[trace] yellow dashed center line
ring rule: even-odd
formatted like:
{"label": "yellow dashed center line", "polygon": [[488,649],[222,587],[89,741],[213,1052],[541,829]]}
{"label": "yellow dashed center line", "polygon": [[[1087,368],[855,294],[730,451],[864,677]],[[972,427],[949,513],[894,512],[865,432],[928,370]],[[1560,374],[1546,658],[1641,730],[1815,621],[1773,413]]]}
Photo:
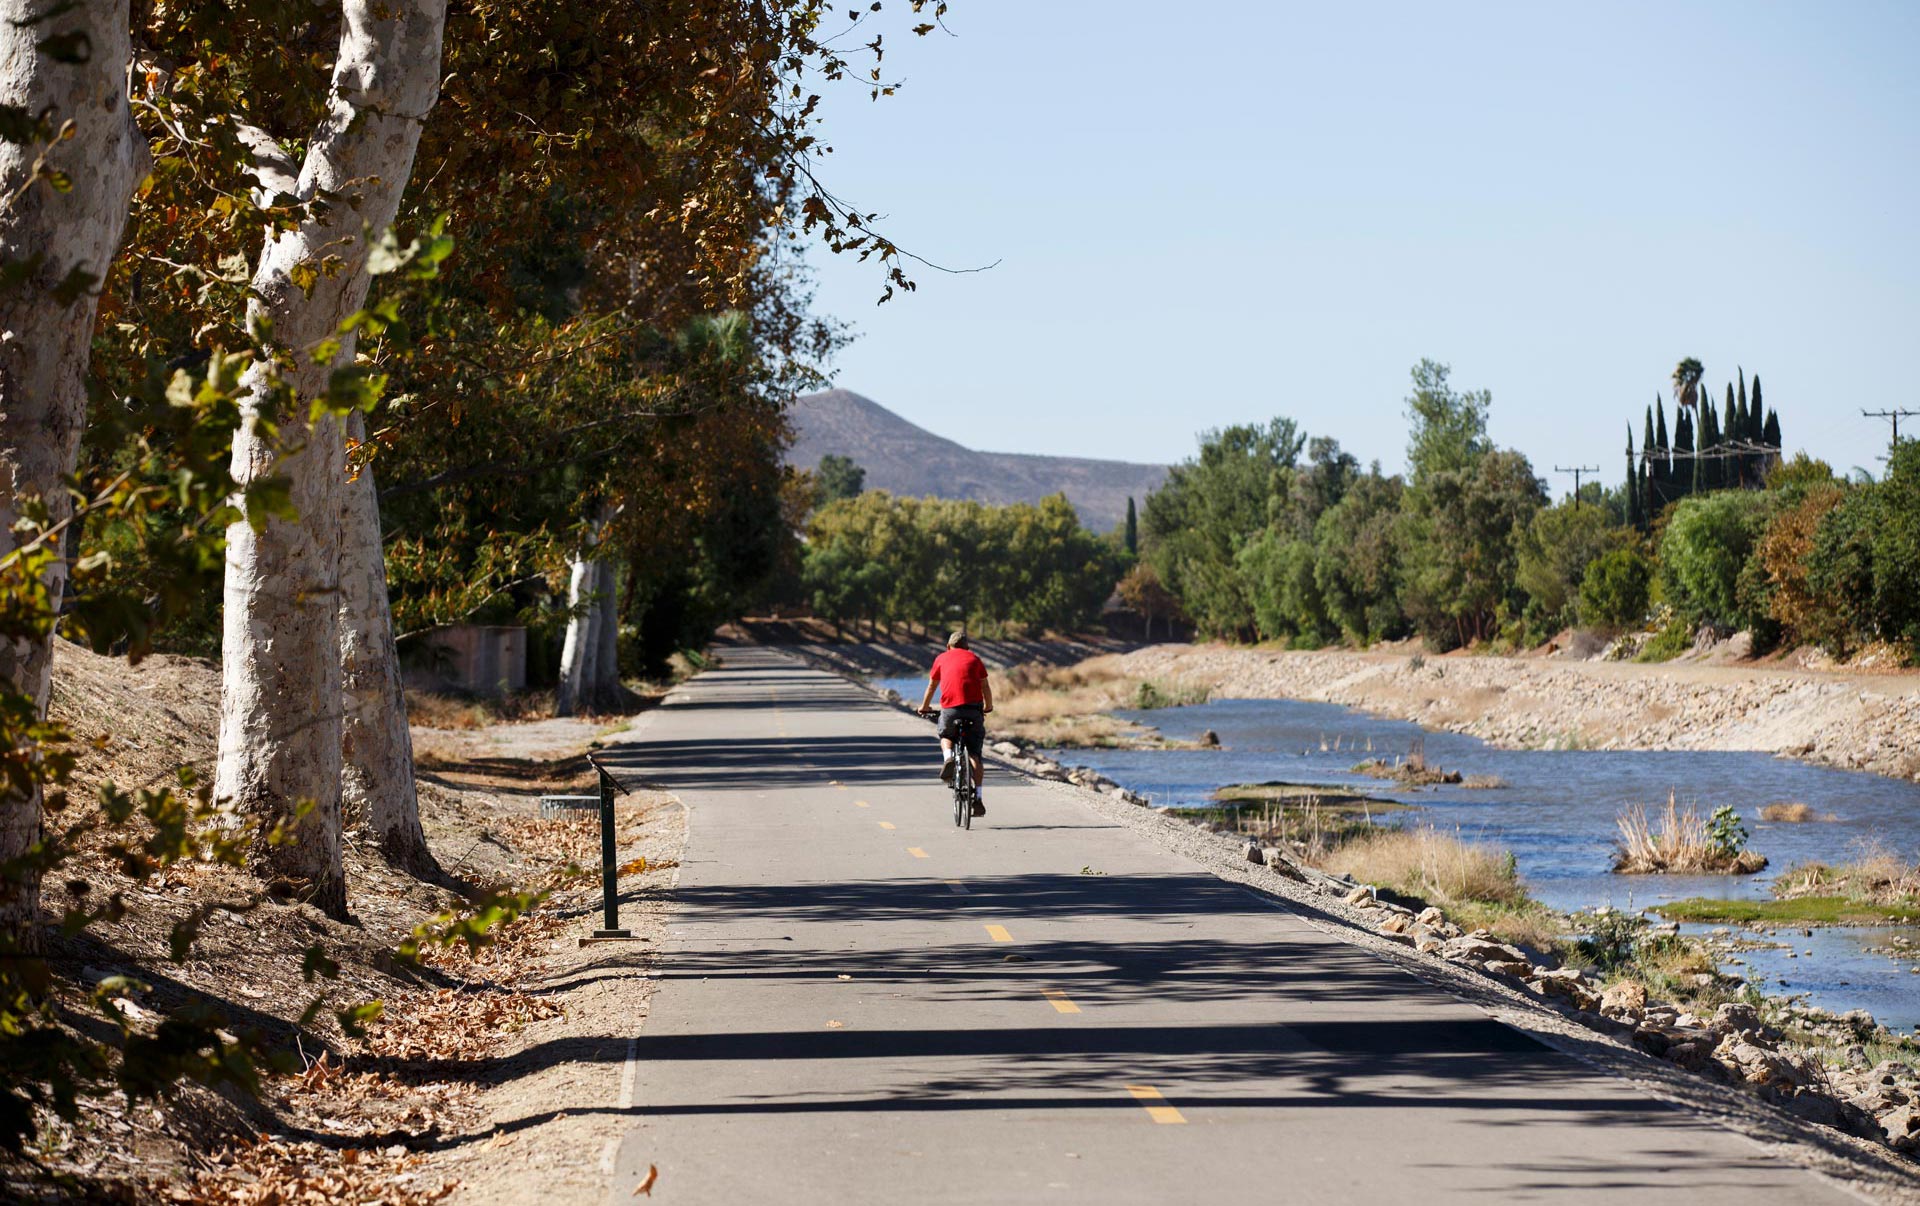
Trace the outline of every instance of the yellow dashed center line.
{"label": "yellow dashed center line", "polygon": [[1079,1006],[1075,1003],[1061,990],[1053,989],[1042,989],[1044,994],[1057,1012],[1064,1014],[1076,1014],[1081,1012]]}
{"label": "yellow dashed center line", "polygon": [[1005,927],[997,924],[988,924],[984,927],[990,938],[996,942],[1010,943],[1014,940]]}
{"label": "yellow dashed center line", "polygon": [[945,884],[950,892],[956,894],[970,894],[969,890],[960,881],[954,880],[946,880]]}
{"label": "yellow dashed center line", "polygon": [[881,821],[877,823],[882,829],[889,830],[893,830],[897,827],[893,823],[885,821]]}
{"label": "yellow dashed center line", "polygon": [[1164,1104],[1165,1098],[1158,1090],[1150,1086],[1128,1085],[1126,1089],[1145,1109],[1153,1121],[1159,1124],[1184,1124],[1186,1120],[1179,1110],[1170,1105]]}
{"label": "yellow dashed center line", "polygon": [[908,847],[908,853],[916,858],[925,859],[930,857],[926,851],[918,847]]}

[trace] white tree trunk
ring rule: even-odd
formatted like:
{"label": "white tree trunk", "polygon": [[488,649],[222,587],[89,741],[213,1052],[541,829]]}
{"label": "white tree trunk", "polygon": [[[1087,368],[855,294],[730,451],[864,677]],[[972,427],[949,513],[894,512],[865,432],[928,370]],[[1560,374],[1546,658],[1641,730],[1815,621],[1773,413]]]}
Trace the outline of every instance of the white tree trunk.
{"label": "white tree trunk", "polygon": [[594,667],[600,651],[600,643],[594,630],[594,622],[599,613],[597,607],[590,605],[598,583],[597,561],[590,559],[590,546],[572,562],[568,597],[569,617],[564,638],[555,706],[556,716],[572,716],[589,706],[589,697],[595,688]]}
{"label": "white tree trunk", "polygon": [[[132,119],[126,95],[130,21],[128,0],[90,0],[64,5],[51,0],[0,0],[0,104],[70,131],[67,138],[31,145],[0,142],[0,265],[25,271],[25,278],[0,292],[0,551],[18,547],[12,528],[28,501],[42,499],[56,524],[70,517],[73,507],[60,479],[74,471],[86,408],[85,383],[100,286],[122,239],[132,193],[149,164],[146,145]],[[29,698],[44,717],[50,681],[51,634],[0,643],[0,684]],[[40,839],[40,793],[0,792],[0,862],[17,857]],[[39,885],[34,877],[15,885],[0,884],[0,940],[32,944]],[[41,49],[50,37],[84,32],[88,52],[83,63],[58,62]],[[47,546],[57,557],[44,574],[56,612],[66,583],[65,539],[54,538]],[[34,175],[43,152],[46,166],[71,182],[65,191]],[[75,290],[64,302],[55,292],[65,281]]]}
{"label": "white tree trunk", "polygon": [[[438,871],[421,827],[406,706],[392,625],[374,472],[369,464],[346,488],[340,559],[340,657],[344,706],[342,722],[342,817],[365,823],[389,863],[422,875]],[[355,442],[365,439],[365,417],[357,411],[347,421],[347,437]]]}
{"label": "white tree trunk", "polygon": [[[224,613],[222,721],[216,791],[267,827],[285,821],[297,840],[285,845],[255,844],[256,871],[334,915],[346,913],[345,882],[341,856],[342,680],[339,641],[341,523],[346,487],[342,422],[328,415],[309,421],[309,402],[324,393],[336,367],[352,363],[351,339],[330,364],[314,365],[310,353],[365,303],[369,237],[391,225],[412,166],[422,124],[437,97],[446,0],[344,0],[340,44],[326,117],[314,132],[296,185],[300,199],[329,198],[295,229],[281,233],[266,246],[253,280],[249,328],[267,330],[267,348],[287,362],[277,379],[264,365],[251,371],[233,453],[234,476],[244,485],[275,476],[288,483],[297,520],[271,519],[258,531],[244,522],[229,528]],[[269,412],[279,428],[272,439],[257,424]],[[320,268],[332,257],[303,290],[294,277]]]}

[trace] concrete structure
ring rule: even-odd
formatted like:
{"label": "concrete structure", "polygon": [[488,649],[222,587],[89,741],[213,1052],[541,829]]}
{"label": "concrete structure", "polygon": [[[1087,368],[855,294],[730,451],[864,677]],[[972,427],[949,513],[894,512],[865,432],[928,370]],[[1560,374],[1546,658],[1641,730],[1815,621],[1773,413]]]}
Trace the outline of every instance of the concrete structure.
{"label": "concrete structure", "polygon": [[526,685],[527,633],[523,626],[456,625],[437,629],[416,639],[403,652],[405,686],[413,690],[454,691],[478,695],[495,696],[522,690]]}

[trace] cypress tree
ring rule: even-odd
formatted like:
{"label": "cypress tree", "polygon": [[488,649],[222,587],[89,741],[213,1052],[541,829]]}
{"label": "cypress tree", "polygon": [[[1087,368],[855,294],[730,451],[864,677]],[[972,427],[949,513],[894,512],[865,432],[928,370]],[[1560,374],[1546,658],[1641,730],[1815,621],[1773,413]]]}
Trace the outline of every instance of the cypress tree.
{"label": "cypress tree", "polygon": [[1704,432],[1700,442],[1701,452],[1712,454],[1700,460],[1705,487],[1708,491],[1720,489],[1724,483],[1724,463],[1717,454],[1722,444],[1722,434],[1716,410],[1711,406],[1703,407]]}
{"label": "cypress tree", "polygon": [[[1729,405],[1733,407],[1733,417],[1727,433],[1729,444],[1742,445],[1746,442],[1748,426],[1748,405],[1743,395],[1739,398],[1736,406],[1733,383],[1728,384]],[[1749,456],[1742,453],[1731,458],[1728,462],[1734,471],[1728,485],[1745,488],[1750,474]]]}
{"label": "cypress tree", "polygon": [[1625,489],[1628,526],[1636,531],[1644,530],[1644,523],[1640,484],[1637,473],[1631,426],[1630,421],[1627,426],[1626,469]]}
{"label": "cypress tree", "polygon": [[1126,512],[1124,542],[1126,551],[1130,557],[1137,556],[1138,552],[1138,523],[1135,502],[1133,498],[1129,495]]}
{"label": "cypress tree", "polygon": [[1656,406],[1654,487],[1658,506],[1663,507],[1675,497],[1671,488],[1672,480],[1671,446],[1664,410],[1663,400],[1657,397]]}
{"label": "cypress tree", "polygon": [[1699,460],[1692,455],[1695,451],[1694,423],[1689,409],[1681,409],[1676,419],[1674,464],[1676,481],[1676,493],[1683,497],[1699,491],[1698,473]]}
{"label": "cypress tree", "polygon": [[1649,519],[1659,509],[1651,491],[1650,474],[1650,463],[1655,445],[1652,407],[1649,406],[1646,413],[1641,453],[1640,489],[1643,507]]}
{"label": "cypress tree", "polygon": [[1640,478],[1640,489],[1643,511],[1643,530],[1650,531],[1653,519],[1658,510],[1653,501],[1652,491],[1647,462],[1643,448],[1643,454]]}
{"label": "cypress tree", "polygon": [[1782,440],[1779,422],[1776,411],[1768,410],[1763,430],[1763,443],[1771,452],[1775,459],[1779,459],[1782,449]]}

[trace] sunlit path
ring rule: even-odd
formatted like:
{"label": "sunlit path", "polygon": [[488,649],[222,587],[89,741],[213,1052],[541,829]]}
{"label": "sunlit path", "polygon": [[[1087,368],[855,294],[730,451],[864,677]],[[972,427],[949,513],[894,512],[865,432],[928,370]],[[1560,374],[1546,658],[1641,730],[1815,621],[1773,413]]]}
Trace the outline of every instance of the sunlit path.
{"label": "sunlit path", "polygon": [[930,729],[842,681],[751,648],[689,684],[618,757],[626,767],[675,790],[690,808],[691,834],[653,1012],[640,1032],[611,1200],[625,1203],[651,1166],[659,1169],[655,1200],[683,1202],[1329,1202],[1497,1200],[1713,1203],[1849,1201],[1852,1196],[1730,1134],[1580,1065],[1054,792],[988,772],[989,816],[971,832],[956,831],[933,769]]}

